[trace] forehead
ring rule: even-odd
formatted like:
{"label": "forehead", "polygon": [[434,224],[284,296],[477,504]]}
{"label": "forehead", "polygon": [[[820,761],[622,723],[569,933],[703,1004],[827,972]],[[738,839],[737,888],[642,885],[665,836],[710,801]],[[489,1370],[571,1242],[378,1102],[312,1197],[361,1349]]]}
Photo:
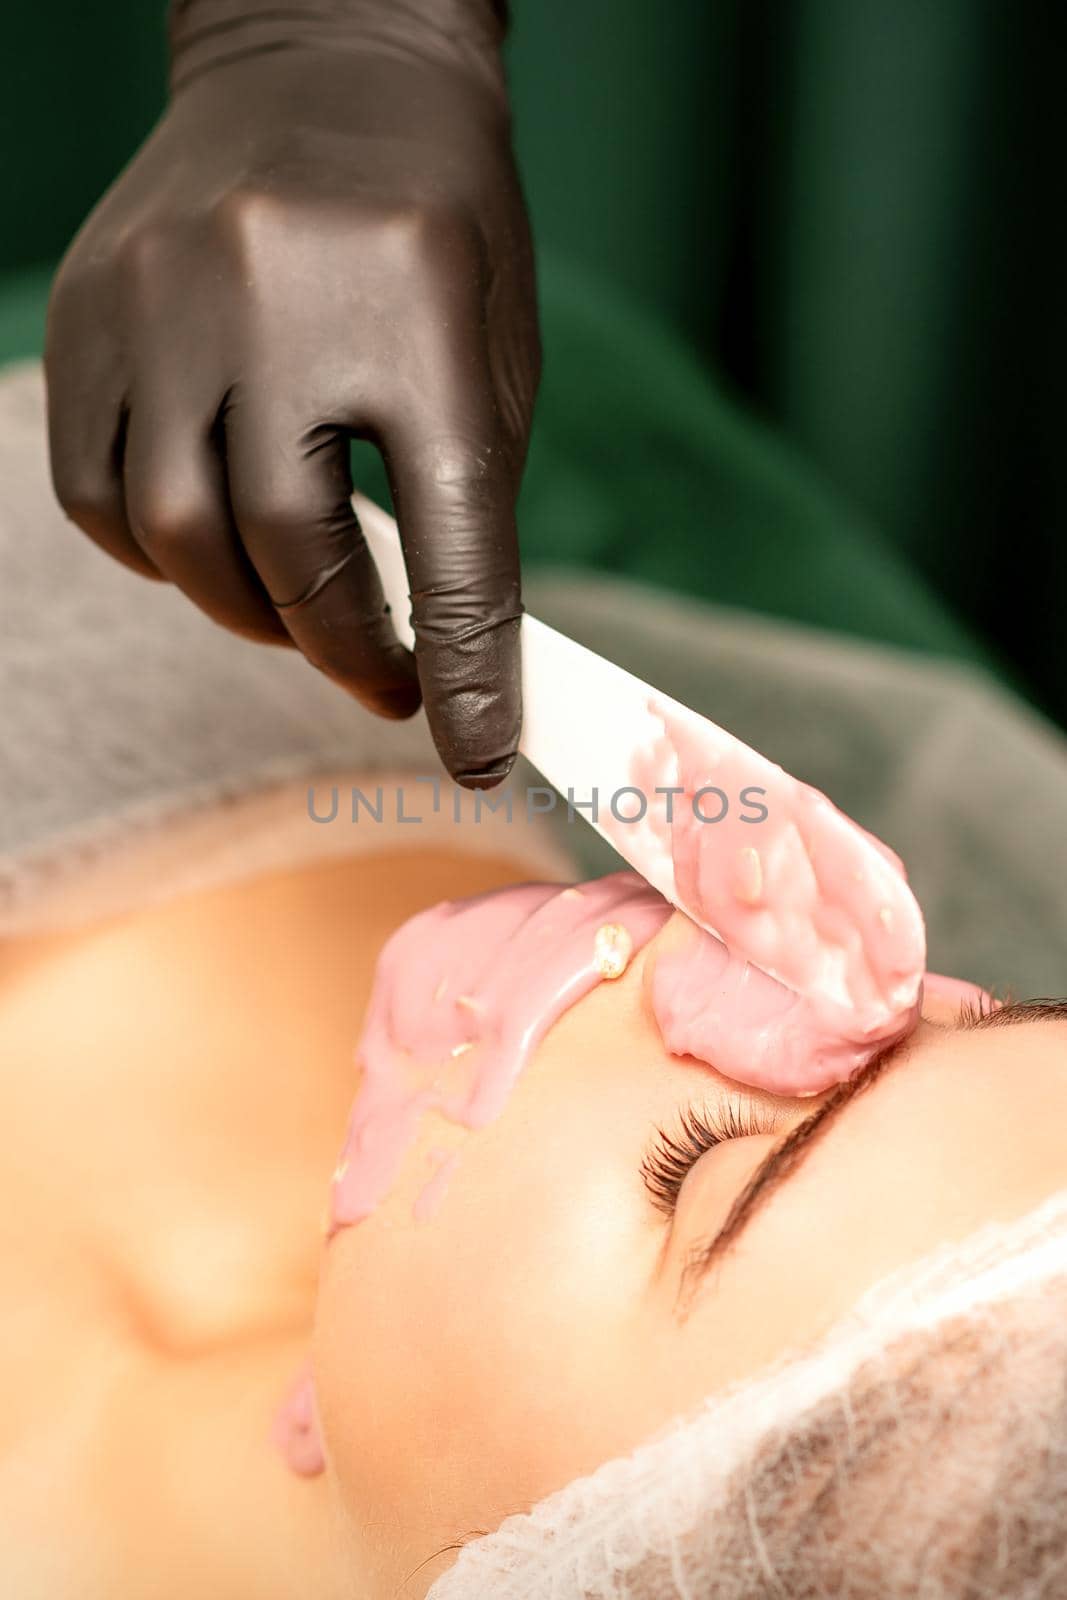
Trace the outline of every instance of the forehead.
{"label": "forehead", "polygon": [[1067,1165],[1067,1138],[1062,1137],[1062,1116],[1067,1110],[1067,1020],[1034,1020],[1002,1025],[974,1027],[923,1026],[899,1057],[829,1124],[822,1141],[827,1157],[840,1162],[852,1148],[871,1162],[872,1179],[886,1162],[899,1168],[903,1181],[915,1181],[919,1174],[906,1172],[936,1150],[936,1171],[947,1184],[953,1169],[975,1159],[979,1152],[996,1167],[1006,1163],[997,1153],[1009,1143],[1015,1155],[1046,1148],[1037,1122],[1051,1114],[1057,1129],[1052,1151]]}
{"label": "forehead", "polygon": [[739,1319],[746,1336],[737,1358],[745,1370],[820,1332],[881,1278],[950,1241],[961,1240],[993,1220],[1013,1220],[1067,1183],[1067,1026],[1057,1022],[1030,1022],[1006,1027],[953,1031],[936,1029],[898,1059],[842,1112],[798,1168],[753,1216],[740,1239],[712,1269],[697,1295],[686,1333],[731,1359],[729,1331]]}
{"label": "forehead", "polygon": [[883,1094],[932,1100],[949,1096],[958,1109],[981,1102],[995,1104],[1006,1098],[1028,1097],[1039,1091],[1057,1095],[1067,1092],[1067,1019],[1038,1018],[974,1027],[935,1028],[910,1047],[888,1075]]}
{"label": "forehead", "polygon": [[794,1203],[817,1203],[832,1216],[834,1206],[848,1203],[859,1209],[873,1196],[885,1216],[921,1208],[936,1232],[936,1220],[973,1206],[980,1226],[984,1201],[990,1212],[1013,1205],[1016,1196],[1035,1201],[1067,1178],[1067,1021],[1035,1020],[980,1028],[924,1028],[895,1061],[832,1120],[791,1183]]}

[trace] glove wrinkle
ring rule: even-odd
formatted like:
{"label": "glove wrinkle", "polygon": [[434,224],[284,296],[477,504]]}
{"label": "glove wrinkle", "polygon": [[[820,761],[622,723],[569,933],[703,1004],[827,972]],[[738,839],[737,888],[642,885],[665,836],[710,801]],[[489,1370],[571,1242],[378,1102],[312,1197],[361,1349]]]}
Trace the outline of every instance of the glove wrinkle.
{"label": "glove wrinkle", "polygon": [[246,0],[196,0],[172,5],[170,21],[172,94],[208,71],[271,51],[297,49],[385,53],[400,59],[463,70],[506,103],[502,68],[497,55],[507,22],[489,0],[343,0],[334,6],[315,0],[275,7],[251,4]]}
{"label": "glove wrinkle", "polygon": [[272,598],[272,603],[277,611],[281,613],[293,612],[304,607],[317,597],[335,577],[347,567],[356,553],[356,547],[353,546],[331,565],[321,570],[311,581],[305,590],[292,601],[280,601]]}
{"label": "glove wrinkle", "polygon": [[439,617],[432,626],[413,621],[412,625],[418,641],[436,646],[440,644],[459,645],[501,628],[509,623],[518,623],[525,610],[521,605],[515,611],[455,630],[451,629]]}

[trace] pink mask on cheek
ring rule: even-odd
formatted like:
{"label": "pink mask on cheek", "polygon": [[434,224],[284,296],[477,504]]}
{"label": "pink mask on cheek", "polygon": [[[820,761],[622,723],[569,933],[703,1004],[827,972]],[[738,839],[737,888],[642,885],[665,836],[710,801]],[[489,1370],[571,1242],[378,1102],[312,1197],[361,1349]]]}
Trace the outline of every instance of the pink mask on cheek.
{"label": "pink mask on cheek", "polygon": [[[528,884],[463,901],[442,903],[414,917],[393,935],[379,958],[374,989],[357,1057],[363,1076],[331,1187],[329,1233],[370,1215],[392,1184],[424,1111],[432,1109],[465,1128],[481,1128],[500,1114],[515,1082],[545,1033],[561,1014],[609,974],[603,929],[624,928],[627,957],[650,940],[672,913],[664,899],[632,873],[620,873],[580,886]],[[417,1214],[430,1214],[442,1188],[440,1163],[417,1207]]]}
{"label": "pink mask on cheek", "polygon": [[[463,901],[441,903],[410,920],[393,935],[381,953],[357,1060],[363,1074],[330,1190],[328,1235],[368,1217],[391,1187],[425,1110],[433,1109],[469,1129],[483,1126],[498,1116],[526,1062],[555,1019],[603,979],[620,976],[632,954],[652,938],[670,916],[672,907],[633,873],[619,873],[582,886],[528,884]],[[324,1469],[324,1455],[316,1421],[312,1379],[305,1367],[279,1412],[273,1434],[291,1470],[312,1477]],[[413,1206],[416,1221],[426,1220],[440,1202],[458,1153],[432,1150],[433,1170]]]}

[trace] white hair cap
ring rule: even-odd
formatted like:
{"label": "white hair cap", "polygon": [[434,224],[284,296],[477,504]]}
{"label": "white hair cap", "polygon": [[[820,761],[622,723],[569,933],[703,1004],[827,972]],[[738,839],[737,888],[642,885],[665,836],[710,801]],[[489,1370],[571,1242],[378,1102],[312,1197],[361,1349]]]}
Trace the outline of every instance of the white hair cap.
{"label": "white hair cap", "polygon": [[818,1344],[705,1401],[697,1413],[675,1421],[625,1457],[612,1460],[467,1545],[429,1591],[428,1600],[784,1600],[994,1600],[1048,1600],[1067,1595],[1067,1193],[1066,1189],[1017,1221],[989,1224],[963,1242],[949,1245],[876,1284]]}

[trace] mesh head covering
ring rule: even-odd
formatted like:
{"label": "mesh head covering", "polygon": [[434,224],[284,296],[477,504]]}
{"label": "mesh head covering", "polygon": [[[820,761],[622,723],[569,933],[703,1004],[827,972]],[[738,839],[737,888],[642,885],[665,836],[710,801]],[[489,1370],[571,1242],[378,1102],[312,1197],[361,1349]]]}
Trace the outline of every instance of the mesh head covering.
{"label": "mesh head covering", "polygon": [[1067,1194],[1064,1190],[1018,1221],[993,1225],[883,1280],[814,1346],[705,1401],[697,1413],[670,1425],[626,1457],[613,1460],[468,1545],[430,1590],[428,1600],[822,1600],[1049,1600],[1067,1595]]}

